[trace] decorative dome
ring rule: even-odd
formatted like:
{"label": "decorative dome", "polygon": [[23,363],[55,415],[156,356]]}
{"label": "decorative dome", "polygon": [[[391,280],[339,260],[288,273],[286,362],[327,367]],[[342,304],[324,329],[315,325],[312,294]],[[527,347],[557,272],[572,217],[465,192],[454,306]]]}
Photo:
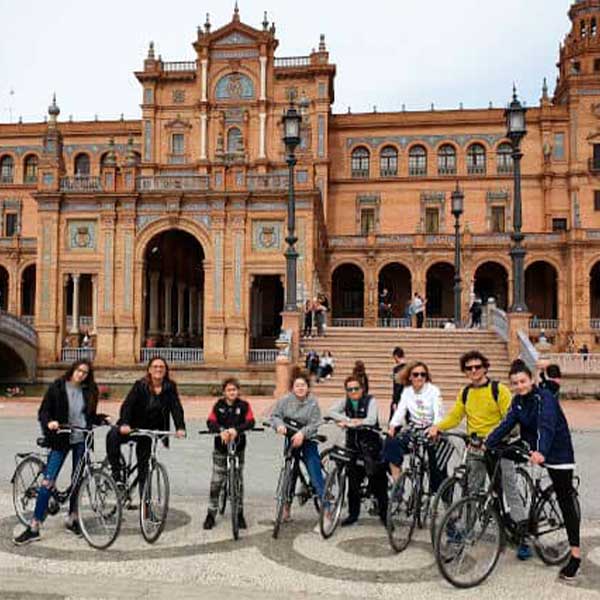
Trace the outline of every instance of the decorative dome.
{"label": "decorative dome", "polygon": [[53,94],[53,98],[52,103],[48,108],[48,113],[51,117],[56,118],[60,114],[60,110],[57,104],[56,103],[56,94]]}

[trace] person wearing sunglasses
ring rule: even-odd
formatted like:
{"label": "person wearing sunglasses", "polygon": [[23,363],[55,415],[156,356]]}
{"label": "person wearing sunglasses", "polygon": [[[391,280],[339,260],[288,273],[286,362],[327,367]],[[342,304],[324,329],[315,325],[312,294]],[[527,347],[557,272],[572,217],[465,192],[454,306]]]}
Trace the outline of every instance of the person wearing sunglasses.
{"label": "person wearing sunglasses", "polygon": [[[416,429],[426,429],[441,419],[443,412],[442,398],[439,388],[432,383],[430,373],[426,364],[420,360],[408,364],[401,374],[401,380],[403,388],[399,403],[388,425],[388,437],[384,445],[383,458],[389,463],[392,476],[395,481],[400,477],[402,470],[402,465],[405,454],[409,451],[410,432],[405,431],[396,436],[398,428],[407,423]],[[436,491],[446,475],[445,470],[440,470],[435,459],[435,452],[433,446],[429,450],[430,475],[432,490]]]}
{"label": "person wearing sunglasses", "polygon": [[[488,375],[490,364],[486,356],[478,351],[469,351],[460,357],[460,367],[470,382],[459,391],[455,404],[446,417],[429,429],[429,436],[435,439],[440,431],[445,431],[458,427],[466,416],[467,435],[474,435],[484,440],[502,421],[510,409],[512,398],[509,388],[501,383],[491,380]],[[527,515],[518,490],[517,479],[514,462],[502,458],[501,465],[501,475],[502,486],[513,520],[524,528],[527,519]],[[484,485],[489,469],[481,447],[471,447],[468,452],[467,459],[469,493],[477,493]],[[527,560],[532,554],[530,547],[524,542],[518,546],[517,557],[521,560]]]}
{"label": "person wearing sunglasses", "polygon": [[348,515],[341,523],[342,527],[353,525],[359,518],[361,505],[360,488],[364,478],[368,477],[370,491],[377,500],[380,519],[385,524],[386,520],[388,499],[387,490],[387,476],[384,464],[380,461],[381,451],[381,439],[379,433],[372,429],[361,428],[360,426],[379,427],[377,399],[365,392],[361,381],[354,375],[350,375],[344,382],[346,397],[333,405],[329,411],[329,416],[336,421],[337,425],[346,430],[346,447],[357,452],[364,462],[364,466],[358,466],[355,460],[348,468]]}

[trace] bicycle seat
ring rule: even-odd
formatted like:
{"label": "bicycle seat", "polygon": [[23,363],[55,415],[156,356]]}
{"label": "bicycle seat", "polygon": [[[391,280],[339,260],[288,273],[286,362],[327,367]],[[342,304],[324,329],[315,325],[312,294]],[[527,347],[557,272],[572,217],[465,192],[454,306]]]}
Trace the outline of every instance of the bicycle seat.
{"label": "bicycle seat", "polygon": [[46,437],[38,437],[36,441],[37,446],[41,448],[47,448],[49,447],[49,443]]}
{"label": "bicycle seat", "polygon": [[319,434],[320,435],[317,435],[312,438],[311,439],[320,443],[323,443],[327,441],[327,437]]}
{"label": "bicycle seat", "polygon": [[336,445],[331,448],[330,459],[338,461],[348,463],[354,459],[357,454],[357,452],[347,448],[340,446]]}

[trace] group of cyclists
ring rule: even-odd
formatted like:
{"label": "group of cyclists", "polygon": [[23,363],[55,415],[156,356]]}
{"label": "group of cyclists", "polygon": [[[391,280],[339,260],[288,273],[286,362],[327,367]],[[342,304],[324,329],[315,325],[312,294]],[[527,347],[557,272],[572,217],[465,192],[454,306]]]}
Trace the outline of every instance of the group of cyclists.
{"label": "group of cyclists", "polygon": [[[448,475],[446,464],[440,464],[436,449],[441,433],[459,427],[465,420],[467,435],[484,442],[467,451],[469,493],[477,494],[496,466],[489,452],[517,436],[529,444],[531,463],[545,466],[559,504],[571,551],[559,574],[562,579],[575,580],[580,568],[580,517],[574,484],[575,457],[567,421],[559,403],[560,369],[555,365],[540,364],[541,372],[535,375],[522,360],[514,360],[508,373],[512,389],[488,377],[489,361],[480,351],[470,351],[460,357],[460,367],[469,382],[459,392],[452,408],[444,417],[440,389],[434,385],[428,365],[422,360],[407,362],[402,349],[395,347],[392,397],[389,422],[385,436],[378,431],[380,410],[376,399],[368,391],[368,379],[363,369],[354,372],[344,380],[344,396],[323,414],[311,387],[310,375],[298,369],[292,373],[289,392],[276,402],[268,424],[292,446],[305,464],[314,492],[327,513],[324,472],[316,436],[325,416],[345,431],[346,446],[362,459],[348,466],[347,515],[341,523],[342,528],[355,524],[360,517],[361,499],[360,490],[366,480],[383,525],[388,521],[388,472],[394,482],[402,475],[403,463],[411,444],[410,431],[422,430],[428,438],[430,488],[434,493]],[[37,416],[50,449],[30,524],[13,540],[18,546],[40,540],[40,527],[46,517],[50,494],[70,450],[74,469],[84,451],[81,429],[111,422],[109,416],[97,413],[98,393],[91,362],[79,360],[46,390]],[[173,419],[177,438],[186,436],[184,411],[166,361],[157,357],[149,361],[145,376],[135,383],[121,405],[119,419],[110,429],[106,439],[106,452],[114,480],[122,483],[121,445],[135,441],[141,493],[147,474],[151,447],[148,438],[131,436],[136,429],[168,430]],[[245,433],[256,425],[251,405],[241,398],[239,381],[232,377],[223,382],[223,396],[214,404],[206,422],[209,430],[215,435],[208,509],[203,527],[211,530],[216,524],[219,497],[226,478],[228,445],[235,440],[241,482],[246,444]],[[517,488],[514,462],[504,457],[500,461],[502,493],[518,532],[517,557],[525,561],[531,556],[526,513]],[[72,493],[66,528],[80,536],[76,503]],[[240,482],[240,499],[237,505],[239,528],[248,527],[243,513],[243,490]],[[291,518],[289,503],[283,509],[283,522]],[[290,421],[300,425],[293,435],[288,431]],[[60,428],[74,426],[69,435],[59,435]]]}

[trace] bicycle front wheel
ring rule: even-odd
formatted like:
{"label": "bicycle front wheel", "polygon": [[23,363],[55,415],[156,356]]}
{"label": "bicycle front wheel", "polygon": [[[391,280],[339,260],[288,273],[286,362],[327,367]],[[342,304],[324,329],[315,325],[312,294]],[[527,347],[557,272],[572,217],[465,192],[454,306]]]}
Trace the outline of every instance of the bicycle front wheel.
{"label": "bicycle front wheel", "polygon": [[419,511],[418,485],[411,472],[404,472],[394,485],[389,499],[386,526],[390,544],[394,551],[401,552],[408,546],[412,537],[412,534],[416,525]]}
{"label": "bicycle front wheel", "polygon": [[321,507],[319,524],[322,537],[327,539],[333,535],[339,523],[345,495],[347,477],[345,468],[335,465],[330,467],[325,484],[324,495]]}
{"label": "bicycle front wheel", "polygon": [[232,532],[234,540],[238,540],[239,536],[239,523],[240,501],[240,484],[238,468],[235,465],[231,465],[228,474],[228,486],[230,498],[231,521],[232,525]]}
{"label": "bicycle front wheel", "polygon": [[283,520],[286,507],[287,506],[289,511],[291,500],[292,470],[292,464],[291,460],[287,460],[280,471],[276,494],[276,506],[274,526],[272,537],[276,539],[278,536]]}
{"label": "bicycle front wheel", "polygon": [[453,476],[446,479],[441,485],[436,494],[432,503],[431,511],[430,532],[432,545],[435,545],[436,535],[440,523],[449,507],[462,498],[465,494],[465,478]]}
{"label": "bicycle front wheel", "polygon": [[32,455],[25,458],[18,464],[13,475],[12,480],[13,503],[16,515],[20,522],[25,526],[29,526],[34,513],[39,488],[43,480],[45,465],[43,461],[38,457]]}
{"label": "bicycle front wheel", "polygon": [[227,499],[229,493],[228,486],[228,481],[226,478],[221,487],[218,500],[218,510],[220,515],[223,515],[226,509]]}
{"label": "bicycle front wheel", "polygon": [[499,515],[492,503],[487,501],[486,497],[471,496],[459,500],[446,512],[437,529],[436,542],[434,547],[437,564],[444,578],[457,588],[472,588],[483,582],[494,570],[501,552],[503,541],[503,531]]}
{"label": "bicycle front wheel", "polygon": [[77,506],[79,522],[82,533],[89,545],[97,549],[107,549],[116,539],[120,530],[122,519],[122,507],[116,484],[110,475],[101,469],[88,470],[84,476],[78,491],[77,500]]}
{"label": "bicycle front wheel", "polygon": [[169,482],[166,469],[160,462],[155,462],[151,467],[144,485],[140,505],[140,510],[139,514],[141,531],[144,538],[148,543],[152,543],[156,542],[162,533],[165,527],[169,504]]}

